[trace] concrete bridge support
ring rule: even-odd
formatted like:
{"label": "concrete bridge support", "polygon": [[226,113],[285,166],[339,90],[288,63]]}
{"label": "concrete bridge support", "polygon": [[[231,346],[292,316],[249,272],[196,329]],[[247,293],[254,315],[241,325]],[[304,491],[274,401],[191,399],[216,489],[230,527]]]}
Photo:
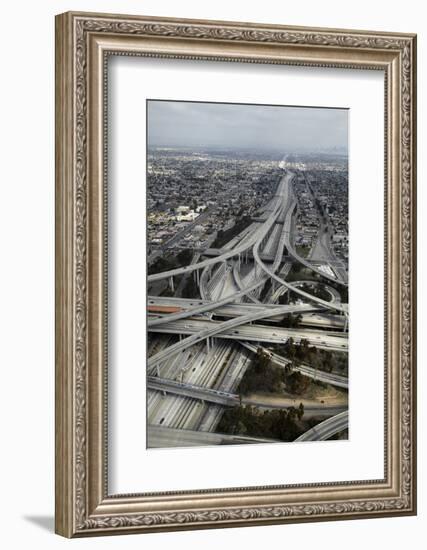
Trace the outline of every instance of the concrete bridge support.
{"label": "concrete bridge support", "polygon": [[345,318],[344,328],[343,330],[344,332],[348,332],[348,315],[346,314],[344,314]]}

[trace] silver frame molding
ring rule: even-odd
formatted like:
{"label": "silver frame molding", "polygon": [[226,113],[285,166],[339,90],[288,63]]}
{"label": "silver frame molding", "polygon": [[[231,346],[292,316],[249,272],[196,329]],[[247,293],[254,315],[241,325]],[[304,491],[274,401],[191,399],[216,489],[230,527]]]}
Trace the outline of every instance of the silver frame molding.
{"label": "silver frame molding", "polygon": [[[407,515],[416,514],[416,259],[416,187],[416,35],[409,34],[289,27],[230,22],[186,20],[69,12],[56,17],[56,511],[56,533],[67,537],[284,523]],[[289,64],[322,67],[366,68],[385,72],[385,147],[386,309],[386,375],[385,478],[380,480],[287,486],[229,488],[225,489],[109,496],[107,488],[106,313],[106,208],[106,61],[109,55],[132,55],[236,62]]]}

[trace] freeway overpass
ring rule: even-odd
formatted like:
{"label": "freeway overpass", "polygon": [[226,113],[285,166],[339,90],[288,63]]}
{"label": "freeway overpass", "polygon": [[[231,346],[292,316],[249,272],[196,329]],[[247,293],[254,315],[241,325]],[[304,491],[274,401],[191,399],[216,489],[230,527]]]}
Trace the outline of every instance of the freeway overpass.
{"label": "freeway overpass", "polygon": [[296,442],[305,441],[322,441],[326,440],[340,432],[348,428],[348,411],[344,411],[324,421],[310,429],[295,440]]}
{"label": "freeway overpass", "polygon": [[160,377],[148,376],[147,379],[147,387],[150,389],[178,395],[185,397],[189,397],[219,405],[228,406],[238,406],[240,402],[238,395],[231,393],[187,383],[183,383],[173,380],[161,378]]}
{"label": "freeway overpass", "polygon": [[[221,281],[212,288],[211,300],[202,300],[194,306],[166,315],[148,319],[150,330],[159,327],[155,332],[163,332],[161,326],[201,314],[216,315],[223,308],[240,308],[241,315],[235,310],[228,321],[213,324],[165,349],[169,344],[168,337],[150,339],[153,344],[149,361],[150,371],[163,361],[162,368],[165,377],[178,379],[184,363],[187,368],[185,377],[196,385],[226,389],[230,394],[234,391],[250,360],[247,354],[232,343],[233,337],[229,342],[219,334],[235,329],[239,331],[254,319],[271,318],[263,311],[263,306],[270,309],[272,317],[283,315],[284,311],[275,309],[273,314],[270,304],[240,304],[236,302],[249,296],[257,298],[260,287],[278,270],[278,283],[287,277],[280,269],[288,236],[286,223],[278,225],[277,221],[287,222],[286,212],[292,211],[292,199],[289,182],[293,174],[288,173],[281,181],[264,222],[258,226],[254,224],[243,234],[236,237],[228,248],[224,246],[224,254],[170,272],[153,275],[148,278],[163,279],[182,273],[194,273],[199,283],[201,270],[206,268],[209,282],[218,271],[210,270],[212,266],[223,264],[223,272],[229,274],[225,288]],[[219,415],[224,405],[213,403],[203,406],[201,400],[194,401],[194,397],[186,397],[169,391],[170,396],[166,398],[161,395],[164,389],[151,391],[148,396],[155,405],[149,409],[151,417],[156,424],[165,416],[167,426],[215,429],[214,415]],[[309,294],[305,296],[300,290],[296,289],[314,313],[319,314],[323,310],[337,311],[337,306],[325,303]],[[230,269],[236,261],[243,263],[241,272],[242,289],[233,284]],[[212,336],[218,337],[207,355],[203,346],[190,347],[197,343],[208,339]],[[244,257],[254,257],[257,253],[260,261],[252,268],[252,263],[244,264]],[[273,263],[268,265],[268,272],[263,265],[268,254]],[[245,305],[256,306],[258,310],[243,310]],[[340,305],[338,311],[347,312],[346,306]],[[269,327],[270,333],[276,332],[275,328]],[[195,319],[191,319],[185,324],[192,324]],[[248,276],[251,269],[254,275]],[[330,409],[328,414],[335,414]]]}
{"label": "freeway overpass", "polygon": [[[277,218],[281,213],[283,208],[282,201],[287,199],[289,191],[287,183],[289,178],[294,176],[288,174],[288,177],[282,179],[279,185],[279,190],[276,196],[280,198],[272,212],[265,223],[261,226],[261,230],[257,230],[247,239],[243,239],[243,243],[232,249],[232,252],[227,251],[220,257],[222,261],[237,254],[248,250],[255,242],[259,246],[265,239]],[[186,312],[182,312],[169,315],[168,320],[175,320],[210,311],[222,306],[238,300],[255,290],[265,283],[266,277],[260,277],[252,284],[219,300],[198,306]],[[206,268],[219,262],[219,258],[173,270],[173,275],[183,272],[187,272],[189,268],[193,268],[196,266]],[[281,259],[280,248],[279,244],[272,270],[274,271],[279,267]],[[164,317],[157,318],[148,320],[148,326],[161,325],[164,321]],[[149,276],[147,281],[163,278],[167,274],[172,274],[172,271]]]}
{"label": "freeway overpass", "polygon": [[[222,249],[212,248],[200,250],[201,256],[211,257],[213,258],[222,256],[224,253]],[[275,258],[274,254],[261,253],[260,256],[263,261],[269,262],[273,262]],[[247,258],[253,261],[253,255],[252,251],[248,251]],[[289,256],[283,255],[283,261],[289,261],[293,259]]]}
{"label": "freeway overpass", "polygon": [[272,280],[277,282],[291,291],[303,297],[304,299],[316,304],[324,309],[329,309],[341,312],[346,315],[348,314],[348,304],[343,304],[335,301],[329,302],[319,298],[298,288],[298,285],[292,284],[281,278],[263,262],[262,261],[259,255],[258,245],[257,244],[253,247],[255,260],[261,268]]}
{"label": "freeway overpass", "polygon": [[[298,294],[310,302],[313,302],[328,309],[332,309],[340,312],[346,314],[348,313],[348,305],[334,302],[328,302],[317,297],[300,289],[296,286],[287,282],[276,274],[274,269],[271,269],[261,260],[259,247],[261,242],[257,241],[253,248],[253,252],[255,261],[260,267],[272,280],[277,282],[281,285]],[[283,232],[283,245],[298,262],[321,275],[323,277],[336,283],[339,282],[344,286],[348,286],[345,283],[338,281],[321,270],[310,264],[303,258],[297,254],[290,240],[293,211],[296,205],[295,201],[291,202],[288,198],[286,205],[286,209],[285,222]],[[285,192],[289,194],[289,184]]]}
{"label": "freeway overpass", "polygon": [[[343,269],[343,264],[342,260],[332,259],[324,259],[322,260],[310,258],[306,259],[311,266],[317,267],[327,264],[335,269]],[[225,250],[218,248],[197,248],[196,251],[202,256],[210,257],[210,258],[223,256]],[[263,261],[270,262],[274,262],[274,255],[263,252],[259,254]],[[299,260],[295,258],[296,257],[285,253],[283,256],[283,261],[294,263],[299,263]],[[247,258],[251,260],[254,259],[252,250],[247,250]],[[284,222],[276,220],[275,223],[283,225]],[[259,219],[259,221],[265,222],[266,220]]]}
{"label": "freeway overpass", "polygon": [[[196,319],[167,322],[158,327],[148,327],[149,332],[155,332],[182,335],[193,335],[176,344],[176,353],[197,342],[189,339],[196,337],[197,341],[213,337],[238,341],[242,340],[275,344],[284,344],[292,337],[296,343],[304,339],[311,345],[325,350],[348,352],[348,339],[346,333],[331,333],[309,329],[274,327],[256,324],[250,324],[251,320],[259,319],[263,314],[262,312],[235,318],[229,321],[222,322],[209,320]],[[160,359],[156,359],[155,355],[148,359],[149,364],[156,364]],[[266,313],[271,315],[271,311],[267,308]]]}
{"label": "freeway overpass", "polygon": [[164,272],[152,274],[147,277],[147,282],[152,282],[197,270],[199,270],[242,253],[251,248],[253,244],[262,239],[271,228],[272,224],[274,224],[282,207],[282,200],[284,195],[287,191],[288,183],[294,176],[292,172],[287,172],[280,182],[277,189],[276,194],[274,198],[278,198],[275,207],[265,222],[261,224],[246,241],[229,251],[224,252],[221,256],[205,260],[196,264],[191,265],[178,268]]}
{"label": "freeway overpass", "polygon": [[[147,376],[147,387],[152,390],[187,397],[201,401],[223,406],[234,407],[241,404],[254,406],[265,409],[281,409],[293,407],[297,408],[299,404],[298,400],[290,399],[284,405],[285,399],[282,403],[276,404],[265,399],[252,397],[244,397],[234,393],[210,388],[203,387],[188,383],[152,376]],[[304,405],[304,416],[327,416],[334,415],[347,409],[347,405],[331,405],[323,404],[313,401]]]}
{"label": "freeway overpass", "polygon": [[[290,360],[263,348],[260,348],[270,356],[272,362],[282,368],[292,367],[292,371],[297,371],[306,376],[315,380],[337,387],[348,389],[348,377],[332,373],[327,372],[317,369],[305,364],[295,364]],[[256,353],[260,346],[256,346],[247,342],[242,341],[240,344],[254,353]]]}
{"label": "freeway overpass", "polygon": [[[296,204],[291,198],[289,188],[293,174],[288,172],[279,184],[276,196],[280,199],[265,222],[248,238],[243,239],[243,243],[215,258],[166,272],[148,276],[148,282],[208,267],[232,257],[238,255],[251,249],[256,262],[267,276],[281,285],[301,296],[310,303],[314,303],[320,307],[338,311],[346,315],[348,311],[348,305],[339,303],[335,301],[331,303],[320,299],[308,293],[285,281],[275,274],[282,258],[282,252],[286,246],[294,259],[317,272],[324,278],[339,282],[320,269],[310,264],[296,253],[289,239],[292,214]],[[261,244],[281,213],[285,208],[285,221],[273,266],[269,269],[262,260],[260,248]],[[254,284],[220,300],[197,306],[193,309],[183,313],[172,314],[168,320],[175,320],[210,311],[222,306],[238,300],[261,286],[266,280],[265,276],[256,280]],[[164,322],[163,316],[156,319],[149,319],[148,324],[153,326]]]}

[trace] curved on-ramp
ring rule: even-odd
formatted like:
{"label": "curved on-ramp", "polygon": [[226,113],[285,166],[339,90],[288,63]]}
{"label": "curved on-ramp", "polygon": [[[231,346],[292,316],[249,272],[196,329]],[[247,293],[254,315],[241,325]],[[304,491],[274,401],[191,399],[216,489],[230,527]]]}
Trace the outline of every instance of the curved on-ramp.
{"label": "curved on-ramp", "polygon": [[348,428],[348,411],[344,411],[318,424],[297,438],[294,442],[307,441],[322,441],[326,440],[340,432]]}
{"label": "curved on-ramp", "polygon": [[[348,389],[348,377],[343,376],[322,371],[304,364],[298,365],[294,365],[292,361],[269,351],[268,352],[272,361],[272,362],[279,366],[284,368],[292,364],[292,371],[297,371],[306,376],[315,380],[337,387]],[[254,353],[256,353],[258,348],[260,348],[266,352],[265,348],[248,343],[250,342],[239,341],[240,344]]]}
{"label": "curved on-ramp", "polygon": [[[280,182],[276,196],[280,197],[286,201],[285,205],[278,202],[265,223],[261,227],[263,231],[256,231],[252,237],[246,241],[242,250],[235,249],[210,260],[189,266],[191,270],[213,264],[235,255],[253,246],[253,253],[254,259],[263,271],[270,277],[281,285],[308,300],[326,309],[338,311],[347,316],[349,307],[345,304],[329,302],[316,297],[287,282],[275,273],[280,264],[281,252],[285,246],[292,248],[289,239],[289,225],[295,200],[288,205],[290,200],[289,191],[289,181],[295,176],[290,171]],[[191,316],[211,311],[234,301],[239,298],[247,295],[264,283],[266,279],[262,278],[249,287],[215,302],[201,305],[183,312],[173,313],[164,317],[150,318],[146,321],[149,327],[160,325],[164,323],[187,318]],[[284,208],[287,208],[283,230],[279,242],[274,263],[271,269],[267,267],[261,259],[259,250],[262,240],[271,228]],[[292,249],[295,259],[305,265],[308,263]],[[173,275],[172,271],[157,274],[161,278]],[[323,272],[319,270],[321,275],[328,279],[329,277]],[[181,272],[186,268],[181,268],[173,272]]]}
{"label": "curved on-ramp", "polygon": [[301,306],[283,305],[285,306],[277,306],[273,309],[268,307],[264,309],[247,315],[243,315],[217,324],[211,328],[208,328],[184,339],[148,358],[147,363],[147,367],[154,366],[175,354],[205,339],[220,333],[226,330],[257,320],[274,316],[283,313],[290,313],[296,311],[300,311]]}
{"label": "curved on-ramp", "polygon": [[[214,264],[225,260],[243,252],[250,248],[259,238],[263,238],[266,233],[265,228],[270,228],[272,221],[276,219],[278,211],[281,207],[281,203],[278,202],[269,217],[264,224],[261,225],[247,241],[233,249],[224,253],[217,257],[202,261],[197,264],[194,264],[164,272],[152,274],[147,277],[147,282],[152,282],[201,269]],[[276,192],[276,196],[281,197],[283,196],[285,185],[294,177],[293,173],[289,172],[281,179]]]}

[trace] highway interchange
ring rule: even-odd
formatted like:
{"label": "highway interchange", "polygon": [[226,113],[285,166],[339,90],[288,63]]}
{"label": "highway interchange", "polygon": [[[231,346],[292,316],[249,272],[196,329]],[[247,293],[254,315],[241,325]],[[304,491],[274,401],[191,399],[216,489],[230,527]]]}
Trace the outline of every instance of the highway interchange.
{"label": "highway interchange", "polygon": [[[263,214],[214,254],[203,258],[203,250],[197,257],[202,259],[180,268],[148,276],[148,283],[166,279],[174,289],[174,276],[193,276],[199,288],[201,299],[149,296],[147,302],[147,328],[149,332],[147,371],[148,443],[150,447],[191,444],[211,444],[219,434],[213,435],[225,408],[237,405],[243,401],[235,392],[258,349],[274,344],[285,344],[291,338],[297,344],[304,340],[317,348],[348,353],[348,305],[341,302],[339,288],[348,285],[342,269],[335,269],[336,259],[331,252],[329,265],[327,241],[320,235],[322,241],[317,248],[322,250],[322,262],[301,258],[296,252],[292,238],[292,223],[298,207],[291,187],[295,172],[285,169],[275,194],[265,206]],[[320,425],[318,430],[307,432],[297,440],[326,439],[348,428],[348,414],[340,408],[319,405],[315,412],[327,420]],[[319,282],[329,294],[330,300],[321,299],[308,292],[304,281],[288,282],[286,278],[294,262],[320,275]],[[348,389],[348,379],[343,375],[324,372],[305,364],[291,366],[304,375],[335,387]],[[283,315],[301,315],[301,322],[295,329],[280,326]],[[290,365],[289,360],[267,350],[274,364],[284,368]],[[283,305],[277,303],[280,297],[287,294],[297,297],[296,303]],[[230,443],[242,442],[242,437],[231,440],[223,433],[224,441]],[[264,287],[269,280],[271,288],[261,297]],[[197,438],[196,433],[207,434]],[[327,421],[326,428],[319,429]]]}

